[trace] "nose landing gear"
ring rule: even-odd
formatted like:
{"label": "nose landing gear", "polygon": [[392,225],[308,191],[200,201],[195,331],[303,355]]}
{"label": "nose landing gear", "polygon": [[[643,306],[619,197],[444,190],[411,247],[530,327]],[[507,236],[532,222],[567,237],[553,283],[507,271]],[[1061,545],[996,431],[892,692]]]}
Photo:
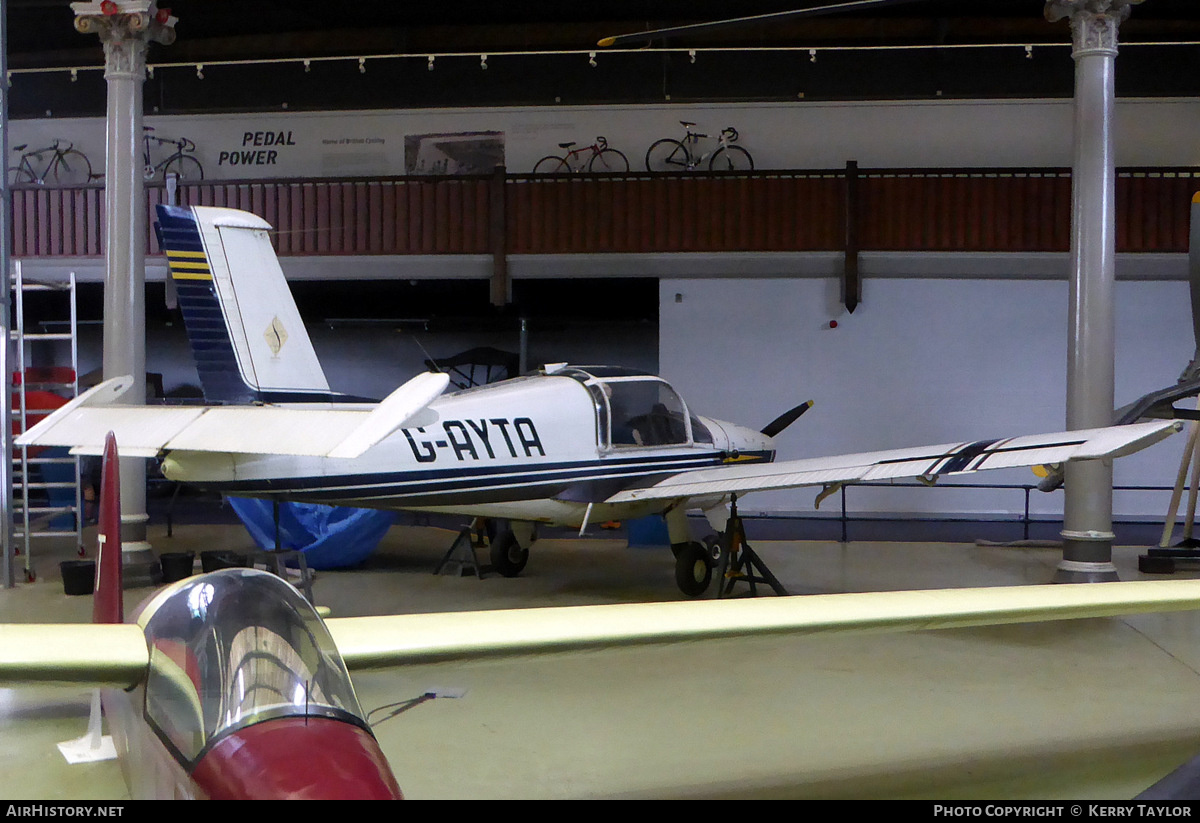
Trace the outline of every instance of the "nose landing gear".
{"label": "nose landing gear", "polygon": [[788,592],[748,543],[741,518],[737,511],[736,495],[732,495],[730,513],[724,533],[715,536],[707,549],[699,543],[691,542],[679,545],[676,551],[676,583],[682,592],[691,597],[703,595],[710,585],[715,571],[718,587],[715,595],[718,599],[733,595],[734,586],[739,582],[749,584],[750,596],[756,596],[758,583],[768,585],[778,596],[786,596]]}

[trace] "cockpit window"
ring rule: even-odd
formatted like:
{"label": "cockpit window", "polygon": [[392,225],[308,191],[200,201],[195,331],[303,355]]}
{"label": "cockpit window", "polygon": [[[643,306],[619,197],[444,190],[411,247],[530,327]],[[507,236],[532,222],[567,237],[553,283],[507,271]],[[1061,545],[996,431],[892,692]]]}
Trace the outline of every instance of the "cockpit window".
{"label": "cockpit window", "polygon": [[608,400],[611,444],[614,448],[644,446],[685,445],[689,442],[688,417],[682,401],[669,385],[658,379],[625,378],[600,381],[600,385]]}
{"label": "cockpit window", "polygon": [[216,576],[208,575],[182,587],[160,605],[145,624],[151,659],[146,685],[145,717],[185,764],[193,761],[223,733],[263,719],[285,716],[333,716],[366,725],[349,677],[328,631],[310,606],[296,590],[272,574],[250,570],[230,570]]}

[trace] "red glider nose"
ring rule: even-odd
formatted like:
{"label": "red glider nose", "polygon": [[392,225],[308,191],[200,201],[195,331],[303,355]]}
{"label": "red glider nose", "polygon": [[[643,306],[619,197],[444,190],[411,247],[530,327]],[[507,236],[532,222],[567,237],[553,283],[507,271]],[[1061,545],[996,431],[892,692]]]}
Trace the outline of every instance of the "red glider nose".
{"label": "red glider nose", "polygon": [[377,742],[367,731],[351,723],[325,717],[283,717],[264,721],[230,733],[212,747],[193,770],[192,778],[211,799],[402,799],[403,795]]}

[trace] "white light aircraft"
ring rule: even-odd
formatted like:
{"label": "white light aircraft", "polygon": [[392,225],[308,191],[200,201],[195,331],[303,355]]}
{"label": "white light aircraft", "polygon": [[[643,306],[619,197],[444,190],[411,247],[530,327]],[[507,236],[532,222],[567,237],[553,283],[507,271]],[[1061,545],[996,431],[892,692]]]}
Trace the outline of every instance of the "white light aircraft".
{"label": "white light aircraft", "polygon": [[612,367],[549,366],[537,373],[448,394],[445,373],[420,373],[377,404],[331,392],[271,245],[269,224],[253,214],[223,208],[158,206],[158,227],[207,401],[215,405],[165,408],[116,405],[130,380],[111,379],[75,399],[17,439],[18,444],[70,446],[76,454],[100,454],[107,433],[114,430],[123,456],[160,457],[167,478],[239,496],[373,508],[413,510],[492,518],[505,524],[491,544],[492,564],[506,577],[521,573],[538,523],[584,528],[588,523],[664,514],[676,559],[676,581],[685,593],[698,596],[708,587],[716,560],[688,531],[687,511],[702,510],[718,532],[725,528],[730,497],[754,491],[911,477],[927,479],[988,469],[1118,457],[1139,450],[1179,429],[1170,420],[1077,431],[776,462],[774,437],[808,408],[803,403],[759,431],[695,414],[663,378]]}

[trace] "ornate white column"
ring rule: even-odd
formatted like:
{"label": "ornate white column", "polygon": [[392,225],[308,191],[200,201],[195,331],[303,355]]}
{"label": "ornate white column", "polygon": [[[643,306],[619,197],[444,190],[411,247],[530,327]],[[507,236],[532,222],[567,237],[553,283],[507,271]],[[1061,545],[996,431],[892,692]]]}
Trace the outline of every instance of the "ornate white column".
{"label": "ornate white column", "polygon": [[[107,117],[105,187],[106,224],[106,264],[103,333],[103,378],[132,375],[134,383],[122,402],[140,404],[145,402],[145,276],[146,200],[140,155],[143,126],[142,98],[148,44],[152,41],[169,44],[175,40],[174,19],[151,0],[72,3],[77,31],[98,34],[104,47],[107,88]],[[122,538],[125,567],[137,577],[140,570],[153,568],[153,556],[146,538],[146,468],[145,459],[121,459]]]}
{"label": "ornate white column", "polygon": [[[1076,62],[1074,118],[1073,201],[1067,385],[1067,429],[1080,429],[1111,425],[1114,399],[1115,167],[1112,132],[1118,27],[1140,0],[1052,0],[1044,7],[1047,20],[1069,19],[1073,37],[1073,57]],[[1100,460],[1066,465],[1063,557],[1054,576],[1055,582],[1091,582],[1118,579],[1112,560],[1112,466]]]}

